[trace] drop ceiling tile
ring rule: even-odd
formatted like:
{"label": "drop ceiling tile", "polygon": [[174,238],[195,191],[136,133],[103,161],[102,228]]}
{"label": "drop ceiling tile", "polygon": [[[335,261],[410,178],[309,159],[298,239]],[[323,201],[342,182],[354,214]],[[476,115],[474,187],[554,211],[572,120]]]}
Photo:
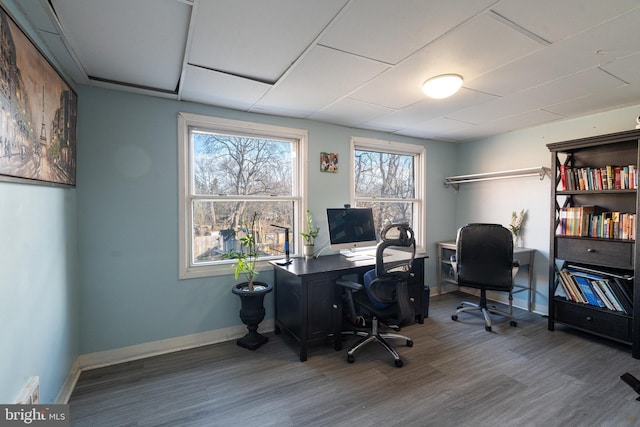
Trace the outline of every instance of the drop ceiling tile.
{"label": "drop ceiling tile", "polygon": [[177,87],[182,66],[191,10],[191,6],[174,0],[138,0],[134,1],[122,0],[96,1],[53,0],[53,5],[64,31],[64,35],[70,42],[89,76],[170,91],[174,91]]}
{"label": "drop ceiling tile", "polygon": [[400,130],[399,128],[387,127],[380,125],[378,125],[374,122],[369,122],[367,123],[363,123],[363,124],[359,126],[359,128],[383,132],[394,133]]}
{"label": "drop ceiling tile", "polygon": [[536,126],[545,123],[566,118],[564,116],[540,109],[535,109],[526,112],[502,118],[493,122],[487,123],[486,125],[491,127],[499,133],[507,132],[522,128]]}
{"label": "drop ceiling tile", "polygon": [[419,101],[424,97],[421,87],[425,80],[436,75],[446,73],[456,73],[461,75],[467,80],[471,80],[475,77],[542,48],[541,44],[525,36],[487,14],[482,14],[467,22],[437,41],[429,45],[353,94],[351,98],[395,109],[400,109]]}
{"label": "drop ceiling tile", "polygon": [[511,113],[511,106],[505,104],[504,98],[499,98],[484,104],[463,108],[458,111],[447,114],[450,118],[464,122],[479,124],[495,120]]}
{"label": "drop ceiling tile", "polygon": [[466,108],[448,115],[455,119],[477,123],[483,123],[498,120],[502,117],[507,117],[577,98],[582,97],[595,90],[613,90],[623,84],[620,80],[597,68],[588,70],[509,95],[483,105]]}
{"label": "drop ceiling tile", "polygon": [[441,133],[438,138],[445,140],[452,140],[460,142],[483,139],[493,135],[507,133],[523,127],[532,127],[553,121],[565,118],[542,110],[533,110],[527,112],[511,116],[511,117],[498,120],[477,125],[451,127],[450,131]]}
{"label": "drop ceiling tile", "polygon": [[40,2],[30,1],[17,1],[16,3],[18,7],[29,19],[33,27],[38,30],[55,34],[59,34],[58,27],[53,20],[52,13],[40,4]]}
{"label": "drop ceiling tile", "polygon": [[370,120],[393,112],[393,110],[378,106],[364,103],[359,101],[348,98],[344,98],[336,102],[321,110],[315,112],[308,116],[309,119],[349,126],[357,126]]}
{"label": "drop ceiling tile", "polygon": [[467,123],[445,117],[440,117],[435,119],[429,120],[401,129],[401,132],[405,133],[411,131],[416,131],[431,132],[435,134],[446,134],[460,127],[472,127],[476,125],[472,123]]}
{"label": "drop ceiling tile", "polygon": [[603,65],[600,67],[604,70],[629,83],[640,83],[640,65],[640,53],[636,53]]}
{"label": "drop ceiling tile", "polygon": [[640,104],[640,84],[636,83],[615,88],[610,90],[604,90],[592,93],[583,97],[573,99],[553,105],[545,106],[544,109],[566,117],[572,117],[581,116],[598,112]]}
{"label": "drop ceiling tile", "polygon": [[638,7],[638,0],[609,0],[605,1],[593,0],[537,0],[533,2],[529,0],[510,0],[508,1],[501,1],[491,8],[499,14],[548,41],[553,43],[564,39],[600,24],[625,12]]}
{"label": "drop ceiling tile", "polygon": [[[563,41],[556,43],[504,66],[491,71],[464,84],[474,89],[502,96],[530,87],[538,86],[556,79],[569,76],[595,67],[599,65],[606,69],[607,64],[614,62],[619,58],[627,57],[640,51],[640,24],[640,9],[638,9]],[[624,27],[624,31],[619,30]]]}
{"label": "drop ceiling tile", "polygon": [[538,86],[544,83],[597,66],[602,58],[578,39],[572,39],[568,41],[555,44],[488,72],[472,80],[465,83],[466,87],[500,96],[504,96],[531,87]]}
{"label": "drop ceiling tile", "polygon": [[[40,36],[54,56],[62,69],[62,73],[69,79],[76,84],[88,85],[88,79],[83,69],[79,66],[71,55],[58,34],[47,32],[45,31],[40,33]],[[57,63],[55,67],[59,67]]]}
{"label": "drop ceiling tile", "polygon": [[391,64],[396,64],[440,36],[491,5],[496,0],[458,0],[454,8],[439,0],[403,0],[400,8],[398,3],[385,0],[352,0],[320,40],[320,44]]}
{"label": "drop ceiling tile", "polygon": [[454,141],[460,143],[462,143],[474,140],[480,140],[495,135],[494,129],[486,125],[477,125],[457,129],[456,130],[445,135],[440,135],[440,139],[445,140]]}
{"label": "drop ceiling tile", "polygon": [[245,111],[251,108],[272,86],[251,80],[188,65],[185,69],[184,82],[181,89],[180,96],[182,100],[196,102],[212,104]]}
{"label": "drop ceiling tile", "polygon": [[216,1],[202,1],[197,4],[197,13],[188,60],[190,64],[201,66],[274,84],[318,36],[345,4],[347,0],[273,0],[269,1],[257,0],[218,0]]}
{"label": "drop ceiling tile", "polygon": [[401,110],[398,110],[384,116],[378,117],[373,120],[377,125],[381,125],[389,127],[403,129],[428,120],[437,118],[459,110],[469,105],[481,105],[497,98],[494,96],[463,88],[453,96],[449,98],[437,100],[425,97],[419,102]]}
{"label": "drop ceiling tile", "polygon": [[154,90],[136,86],[124,86],[121,84],[105,81],[96,80],[91,82],[91,86],[93,87],[116,91],[139,94],[141,95],[177,100],[178,96],[176,92]]}
{"label": "drop ceiling tile", "polygon": [[594,91],[614,90],[617,87],[624,85],[620,80],[605,72],[598,68],[588,70],[577,73],[516,94],[512,96],[512,103],[516,102],[520,105],[544,106],[554,104],[566,100],[584,96]]}
{"label": "drop ceiling tile", "polygon": [[[439,0],[405,0],[396,3],[383,0],[241,0],[135,0],[50,0],[13,1],[22,11],[58,64],[74,82],[112,89],[190,101],[267,114],[309,118],[349,126],[446,141],[473,140],[562,117],[568,118],[640,104],[640,24],[640,0],[576,0],[531,2],[527,0],[456,0],[456,7]],[[466,77],[463,89],[454,98],[436,103],[426,99],[419,88],[429,76],[455,71]],[[86,74],[123,83],[86,80]],[[278,81],[271,85],[264,82],[271,77]],[[162,88],[156,91],[134,85]],[[56,8],[58,21],[48,5]],[[228,67],[218,73],[214,67]],[[180,93],[174,92],[180,79]]]}
{"label": "drop ceiling tile", "polygon": [[258,102],[255,108],[275,108],[293,110],[305,116],[330,104],[341,98],[344,94],[354,90],[387,69],[388,65],[323,47],[316,46],[283,79]]}

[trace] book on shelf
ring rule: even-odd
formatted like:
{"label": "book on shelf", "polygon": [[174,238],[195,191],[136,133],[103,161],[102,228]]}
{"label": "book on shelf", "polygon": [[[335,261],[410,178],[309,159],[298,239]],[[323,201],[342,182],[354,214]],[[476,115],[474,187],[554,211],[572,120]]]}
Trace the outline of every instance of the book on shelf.
{"label": "book on shelf", "polygon": [[564,207],[559,210],[559,227],[558,234],[568,236],[588,236],[589,234],[590,224],[592,216],[596,213],[596,206],[578,206],[574,207]]}
{"label": "book on shelf", "polygon": [[570,207],[560,208],[558,215],[558,223],[556,234],[560,236],[587,237],[612,239],[623,240],[635,240],[636,234],[636,213],[613,211],[604,211],[600,208],[596,206],[588,206]]}
{"label": "book on shelf", "polygon": [[563,164],[559,166],[560,180],[560,190],[565,191],[588,190],[607,190],[638,189],[638,184],[637,169],[636,165],[627,165],[623,166],[615,165],[608,165],[601,167],[573,167]]}
{"label": "book on shelf", "polygon": [[617,299],[612,293],[604,280],[593,280],[592,283],[595,290],[599,293],[601,298],[604,302],[608,309],[616,311],[625,311],[622,306]]}
{"label": "book on shelf", "polygon": [[574,275],[573,277],[585,297],[586,297],[588,304],[599,307],[603,307],[606,305],[600,299],[598,295],[594,291],[589,280],[583,276]]}
{"label": "book on shelf", "polygon": [[581,292],[577,288],[571,277],[567,273],[566,269],[562,269],[558,270],[556,267],[556,271],[560,281],[561,286],[569,300],[582,303],[587,301],[583,297]]}
{"label": "book on shelf", "polygon": [[555,294],[577,303],[585,304],[631,315],[633,306],[631,276],[598,270],[578,265],[565,264],[561,269],[556,266],[556,271],[561,290]]}
{"label": "book on shelf", "polygon": [[590,303],[602,307],[603,306],[615,311],[622,311],[622,308],[613,302],[611,300],[606,289],[608,286],[606,285],[604,277],[589,273],[584,272],[579,270],[567,269],[569,273],[574,277],[577,282],[582,282],[582,286],[589,286],[595,295],[597,300],[597,304]]}
{"label": "book on shelf", "polygon": [[612,289],[627,312],[631,313],[632,305],[633,307],[632,288],[632,284],[629,279],[625,280],[614,276],[613,280],[616,286],[612,288]]}

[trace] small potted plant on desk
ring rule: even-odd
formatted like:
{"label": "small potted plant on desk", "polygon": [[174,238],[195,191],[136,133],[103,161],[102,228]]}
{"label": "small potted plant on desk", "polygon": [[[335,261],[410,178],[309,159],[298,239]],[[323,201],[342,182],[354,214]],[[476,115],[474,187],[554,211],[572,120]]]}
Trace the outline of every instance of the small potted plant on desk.
{"label": "small potted plant on desk", "polygon": [[306,259],[312,259],[314,255],[315,240],[319,234],[319,227],[313,227],[313,219],[311,213],[307,208],[306,213],[307,230],[305,233],[304,231],[300,233],[304,239],[305,243],[303,249],[303,253]]}
{"label": "small potted plant on desk", "polygon": [[235,285],[232,289],[233,293],[239,296],[241,301],[240,318],[247,327],[248,333],[243,337],[237,340],[237,345],[252,350],[256,349],[268,341],[268,337],[257,332],[258,326],[264,318],[265,312],[263,303],[265,295],[273,290],[270,284],[254,281],[254,277],[258,274],[256,267],[259,254],[255,233],[255,223],[258,215],[255,211],[249,224],[241,224],[241,231],[244,235],[238,239],[240,243],[240,251],[230,249],[228,253],[224,254],[223,259],[235,259],[235,276],[237,280],[241,273],[247,281]]}

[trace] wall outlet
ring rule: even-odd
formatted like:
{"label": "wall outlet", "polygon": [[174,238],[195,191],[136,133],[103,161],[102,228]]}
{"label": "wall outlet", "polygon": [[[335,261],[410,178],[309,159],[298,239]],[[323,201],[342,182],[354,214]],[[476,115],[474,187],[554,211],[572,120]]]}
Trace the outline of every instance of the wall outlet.
{"label": "wall outlet", "polygon": [[31,377],[16,400],[15,404],[26,404],[24,405],[33,404],[39,404],[39,376]]}

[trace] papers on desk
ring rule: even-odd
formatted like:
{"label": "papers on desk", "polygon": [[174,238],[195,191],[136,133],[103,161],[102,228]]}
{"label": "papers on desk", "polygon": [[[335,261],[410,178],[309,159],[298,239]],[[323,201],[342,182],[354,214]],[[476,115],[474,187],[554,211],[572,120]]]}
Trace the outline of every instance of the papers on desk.
{"label": "papers on desk", "polygon": [[364,254],[358,254],[351,256],[347,257],[348,260],[353,262],[362,261],[369,261],[373,259],[375,259],[375,257],[371,257],[370,255]]}

